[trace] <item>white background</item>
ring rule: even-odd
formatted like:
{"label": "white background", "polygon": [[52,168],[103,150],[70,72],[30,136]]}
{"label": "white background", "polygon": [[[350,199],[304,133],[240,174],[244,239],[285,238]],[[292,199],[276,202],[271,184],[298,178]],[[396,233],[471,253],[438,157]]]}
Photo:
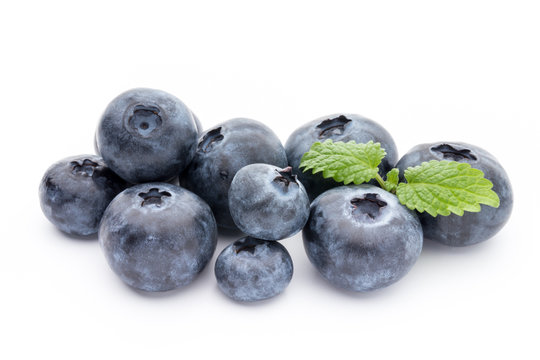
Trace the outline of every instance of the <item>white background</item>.
{"label": "white background", "polygon": [[[244,1],[141,1],[111,2],[7,1],[0,4],[0,94],[2,135],[2,221],[0,241],[0,357],[4,359],[215,358],[441,359],[538,358],[539,314],[538,152],[540,109],[540,14],[535,1],[273,1],[266,2]],[[313,118],[337,112],[358,113],[378,121],[393,135],[401,155],[417,143],[454,139],[479,145],[494,154],[510,174],[515,193],[514,213],[506,227],[490,241],[467,248],[450,248],[426,241],[419,261],[407,276],[389,288],[364,295],[337,290],[323,280],[305,257],[300,234],[284,241],[295,263],[294,278],[283,294],[271,300],[245,306],[229,300],[218,290],[212,270],[216,254],[233,239],[220,239],[213,261],[193,284],[181,290],[157,295],[140,293],[125,286],[109,269],[96,241],[69,238],[58,231],[42,216],[37,195],[39,180],[49,164],[68,156],[93,152],[93,133],[98,120],[107,103],[122,91],[139,86],[163,89],[180,97],[199,117],[206,128],[233,117],[250,117],[268,124],[284,142],[293,130]]]}

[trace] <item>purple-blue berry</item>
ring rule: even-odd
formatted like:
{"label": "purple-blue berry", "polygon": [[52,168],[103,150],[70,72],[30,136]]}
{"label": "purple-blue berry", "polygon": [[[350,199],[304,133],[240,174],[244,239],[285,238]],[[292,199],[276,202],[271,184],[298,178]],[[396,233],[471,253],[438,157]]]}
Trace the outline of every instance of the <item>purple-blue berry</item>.
{"label": "purple-blue berry", "polygon": [[124,92],[114,99],[107,107],[98,125],[95,138],[95,146],[97,151],[108,165],[120,176],[127,181],[133,183],[140,183],[154,181],[166,181],[178,175],[191,161],[195,151],[198,134],[198,121],[184,103],[174,96],[161,90],[138,88]]}
{"label": "purple-blue berry", "polygon": [[415,213],[400,204],[396,196],[378,187],[370,185],[359,185],[355,186],[343,186],[328,190],[315,199],[311,206],[310,217],[303,231],[304,246],[309,259],[324,278],[334,285],[344,289],[363,292],[385,287],[401,279],[413,266],[420,254],[423,241],[421,225]]}
{"label": "purple-blue berry", "polygon": [[493,191],[499,196],[500,204],[498,208],[481,205],[481,212],[465,212],[462,216],[454,215],[433,217],[426,212],[418,214],[423,227],[424,237],[451,246],[466,246],[479,243],[492,237],[499,232],[506,223],[511,215],[513,204],[513,193],[510,181],[504,169],[494,156],[478,146],[457,142],[436,142],[438,143],[421,144],[414,147],[401,158],[396,166],[400,171],[402,182],[405,168],[416,166],[431,160],[447,160],[468,163],[472,167],[480,170],[484,173],[484,177],[493,183]]}
{"label": "purple-blue berry", "polygon": [[126,183],[109,168],[105,164],[100,156],[92,155],[79,155],[61,160],[49,167],[42,178],[39,188],[39,196],[41,208],[47,219],[63,232],[73,235],[85,236],[95,234],[98,229],[99,223],[106,208],[114,197],[126,187]]}
{"label": "purple-blue berry", "polygon": [[292,236],[301,230],[308,219],[310,202],[307,194],[302,184],[297,180],[297,176],[292,173],[291,166],[284,169],[268,164],[250,164],[240,169],[236,174],[231,184],[229,192],[229,206],[231,215],[235,223],[242,232],[253,237],[266,240],[280,240]]}
{"label": "purple-blue berry", "polygon": [[217,226],[213,215],[208,205],[196,195],[185,189],[166,183],[146,183],[131,187],[119,194],[111,203],[105,212],[99,230],[99,241],[106,258],[113,271],[127,284],[135,288],[147,291],[167,291],[190,284],[204,268],[211,258],[215,250],[217,242]]}
{"label": "purple-blue berry", "polygon": [[244,237],[227,246],[219,255],[215,264],[215,274],[220,290],[229,297],[237,301],[250,302],[267,299],[282,293],[291,281],[293,273],[293,265],[291,257],[283,245],[275,241],[267,241],[250,237]]}

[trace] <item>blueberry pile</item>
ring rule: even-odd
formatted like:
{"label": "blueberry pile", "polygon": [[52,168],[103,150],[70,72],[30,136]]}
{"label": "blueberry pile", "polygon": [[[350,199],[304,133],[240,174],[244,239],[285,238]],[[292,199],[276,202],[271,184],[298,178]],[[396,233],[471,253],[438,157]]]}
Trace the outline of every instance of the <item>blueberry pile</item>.
{"label": "blueberry pile", "polygon": [[[354,114],[332,114],[305,124],[292,133],[284,146],[272,130],[260,122],[244,118],[231,119],[205,131],[191,110],[175,96],[159,90],[139,88],[123,92],[107,106],[96,130],[95,139],[96,155],[73,156],[57,162],[45,172],[39,187],[40,204],[45,216],[64,233],[79,236],[97,234],[101,248],[110,267],[126,284],[143,291],[166,291],[182,287],[192,282],[213,257],[219,234],[234,235],[240,238],[224,248],[215,261],[215,277],[222,292],[236,301],[247,302],[270,298],[284,291],[294,274],[291,255],[279,241],[302,231],[305,250],[310,261],[325,279],[337,287],[354,291],[369,291],[388,286],[405,276],[420,255],[425,237],[450,246],[467,246],[489,239],[504,226],[512,211],[513,197],[508,175],[494,157],[483,149],[465,143],[445,142],[418,145],[400,159],[392,136],[376,122]],[[379,143],[386,153],[378,169],[382,176],[395,167],[401,170],[432,160],[449,160],[466,163],[483,171],[500,198],[500,207],[481,207],[483,211],[436,217],[411,210],[401,204],[395,195],[381,188],[373,181],[360,185],[345,185],[317,173],[301,171],[301,159],[313,144],[328,139],[338,142]]]}

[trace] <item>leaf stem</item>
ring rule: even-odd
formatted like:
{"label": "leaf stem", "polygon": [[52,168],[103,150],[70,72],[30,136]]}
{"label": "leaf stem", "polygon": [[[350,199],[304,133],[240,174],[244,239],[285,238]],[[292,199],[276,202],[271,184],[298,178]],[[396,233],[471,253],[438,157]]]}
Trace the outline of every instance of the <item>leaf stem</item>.
{"label": "leaf stem", "polygon": [[383,179],[382,178],[379,173],[377,173],[375,178],[376,180],[379,184],[382,189],[388,191],[388,190]]}

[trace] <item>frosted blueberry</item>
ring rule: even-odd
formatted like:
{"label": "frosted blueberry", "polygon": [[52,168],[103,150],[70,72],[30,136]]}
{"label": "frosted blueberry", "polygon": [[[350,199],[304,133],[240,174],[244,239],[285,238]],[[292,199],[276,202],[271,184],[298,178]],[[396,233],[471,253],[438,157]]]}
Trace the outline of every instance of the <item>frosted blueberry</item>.
{"label": "frosted blueberry", "polygon": [[462,216],[454,215],[433,217],[426,212],[417,214],[422,224],[425,237],[450,246],[468,246],[484,241],[494,236],[506,223],[510,217],[513,205],[513,193],[510,181],[504,169],[494,156],[481,148],[470,144],[455,142],[436,142],[438,143],[421,144],[414,147],[401,158],[397,164],[403,181],[404,170],[431,160],[446,160],[469,163],[474,168],[481,170],[486,178],[494,184],[492,190],[496,192],[500,200],[499,208],[481,205],[481,212],[465,212]]}
{"label": "frosted blueberry", "polygon": [[166,181],[178,175],[189,163],[193,157],[195,151],[198,134],[198,122],[191,111],[177,98],[170,94],[160,90],[141,88],[125,91],[114,99],[107,107],[98,125],[95,138],[95,148],[104,160],[116,173],[127,181],[133,183],[139,183],[153,181]]}
{"label": "frosted blueberry", "polygon": [[99,241],[106,258],[113,271],[128,285],[146,291],[167,291],[184,286],[192,282],[198,273],[202,271],[214,253],[217,241],[217,227],[212,213],[208,205],[196,195],[177,186],[165,183],[147,183],[131,187],[119,194],[111,203],[105,212],[99,230]]}
{"label": "frosted blueberry", "polygon": [[274,241],[267,241],[250,237],[244,237],[227,246],[219,255],[215,264],[215,274],[219,288],[224,294],[237,301],[249,302],[267,299],[282,293],[291,280],[293,273],[293,266],[291,257],[283,245]]}
{"label": "frosted blueberry", "polygon": [[301,230],[308,219],[310,201],[303,186],[292,173],[291,167],[281,169],[275,166],[266,164],[251,164],[244,167],[237,172],[231,184],[229,192],[229,207],[232,218],[241,231],[250,236],[266,240],[280,240],[292,236]]}
{"label": "frosted blueberry", "polygon": [[423,242],[421,225],[415,213],[400,204],[396,196],[380,188],[370,185],[359,185],[355,186],[343,186],[328,190],[315,199],[311,206],[310,217],[303,231],[304,246],[309,259],[325,279],[334,285],[349,290],[365,292],[388,286],[402,278],[413,266],[420,254]]}
{"label": "frosted blueberry", "polygon": [[380,125],[374,121],[355,114],[334,114],[322,117],[305,124],[292,133],[285,144],[285,148],[289,164],[298,175],[299,180],[304,185],[311,201],[323,192],[331,188],[342,185],[331,179],[324,179],[321,173],[314,174],[310,171],[304,172],[299,167],[302,157],[311,147],[316,142],[323,142],[328,139],[335,141],[347,142],[352,140],[358,143],[379,142],[387,154],[379,167],[381,174],[385,175],[394,165],[398,159],[397,148],[390,134]]}
{"label": "frosted blueberry", "polygon": [[41,208],[47,219],[62,231],[69,234],[85,236],[95,234],[104,211],[113,198],[126,187],[125,182],[106,166],[101,157],[94,155],[79,155],[61,160],[49,167],[42,178],[39,188],[39,196]]}

